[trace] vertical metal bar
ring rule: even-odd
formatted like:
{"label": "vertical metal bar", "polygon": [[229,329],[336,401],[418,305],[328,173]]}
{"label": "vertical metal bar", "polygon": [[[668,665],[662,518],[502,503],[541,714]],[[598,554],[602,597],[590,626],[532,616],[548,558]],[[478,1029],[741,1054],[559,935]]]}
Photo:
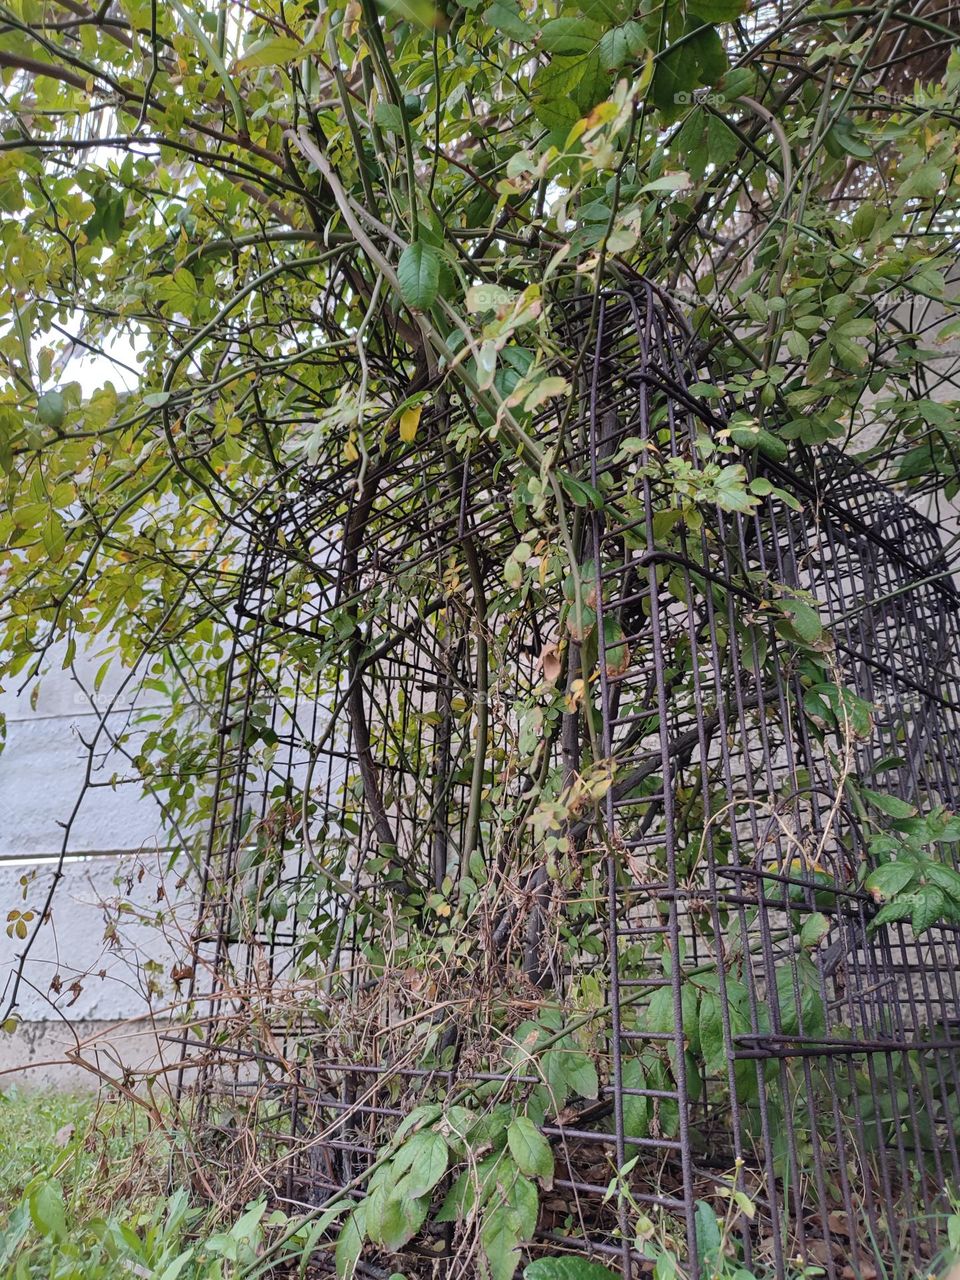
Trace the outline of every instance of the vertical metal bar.
{"label": "vertical metal bar", "polygon": [[[623,1088],[621,1000],[619,961],[616,820],[611,786],[604,797],[607,851],[605,859],[607,926],[607,951],[609,964],[611,1077],[612,1077],[617,1169],[622,1171],[627,1161],[623,1109]],[[605,759],[612,761],[613,756],[610,689],[607,677],[607,658],[604,628],[603,582],[602,566],[604,521],[602,512],[591,511],[590,522],[595,584],[599,674],[602,716],[602,745]],[[605,308],[601,303],[591,371],[589,440],[591,481],[596,486],[601,445],[597,409],[599,365],[603,353]],[[625,1280],[631,1280],[634,1274],[630,1235],[623,1193],[618,1191],[617,1212],[621,1241],[621,1263]]]}

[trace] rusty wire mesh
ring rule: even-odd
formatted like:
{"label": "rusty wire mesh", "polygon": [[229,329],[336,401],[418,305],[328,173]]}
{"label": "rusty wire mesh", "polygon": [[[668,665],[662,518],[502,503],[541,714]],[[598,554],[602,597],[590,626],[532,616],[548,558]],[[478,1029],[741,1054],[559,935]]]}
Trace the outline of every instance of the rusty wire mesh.
{"label": "rusty wire mesh", "polygon": [[[925,811],[960,804],[958,605],[935,528],[850,460],[830,448],[757,465],[772,489],[755,511],[701,502],[702,522],[677,519],[676,477],[705,467],[697,442],[726,428],[684,321],[650,285],[563,305],[557,335],[575,390],[563,466],[605,497],[577,508],[573,535],[594,615],[594,687],[586,700],[569,673],[562,713],[530,718],[565,602],[562,589],[524,596],[504,583],[504,562],[527,533],[512,495],[532,478],[488,443],[487,422],[440,388],[411,443],[394,436],[351,486],[338,437],[278,500],[251,541],[239,594],[198,930],[194,1018],[185,1042],[198,1067],[182,1084],[197,1100],[208,1156],[229,1178],[254,1177],[294,1204],[321,1204],[357,1177],[413,1106],[460,1095],[515,1104],[544,1080],[525,1028],[543,1001],[562,1009],[597,1070],[597,1084],[543,1117],[559,1165],[529,1250],[574,1248],[638,1276],[645,1273],[637,1216],[666,1221],[696,1276],[700,1206],[733,1206],[743,1265],[783,1278],[800,1258],[833,1279],[929,1271],[947,1189],[958,1182],[960,1003],[955,925],[941,923],[915,938],[907,921],[871,928],[877,905],[861,884],[876,855],[858,798],[865,786]],[[452,1223],[411,1245],[406,1268],[471,1274]],[[446,941],[443,905],[467,879],[476,891],[466,949]],[[828,630],[799,645],[783,602],[811,600]],[[540,735],[539,775],[509,777],[519,738]],[[534,807],[545,778],[567,802],[555,826]],[[419,968],[408,950],[416,913],[426,944]],[[720,1020],[721,1052],[705,1044],[710,1017]],[[544,438],[558,425],[549,407],[534,425]],[[728,1191],[743,1191],[757,1210],[741,1213]],[[498,805],[483,798],[497,779]]]}

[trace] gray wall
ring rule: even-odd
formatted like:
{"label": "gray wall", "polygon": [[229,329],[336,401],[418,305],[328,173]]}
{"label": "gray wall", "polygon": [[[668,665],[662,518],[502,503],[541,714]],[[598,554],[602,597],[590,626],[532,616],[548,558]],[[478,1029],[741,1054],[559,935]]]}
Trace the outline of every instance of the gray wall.
{"label": "gray wall", "polygon": [[[24,943],[11,930],[10,912],[34,911],[38,918],[60,856],[67,821],[82,791],[83,799],[70,833],[67,856],[48,919],[42,924],[28,960],[18,998],[19,1028],[0,1036],[0,1089],[10,1083],[96,1084],[96,1077],[78,1066],[37,1066],[60,1058],[80,1040],[88,1042],[81,1055],[115,1076],[119,1060],[138,1065],[157,1058],[157,1045],[152,1023],[163,1016],[174,987],[170,975],[180,951],[177,940],[193,906],[189,889],[175,889],[177,875],[167,875],[159,809],[130,776],[130,764],[102,739],[96,754],[92,788],[83,788],[88,755],[84,742],[94,734],[99,716],[55,656],[33,708],[29,691],[8,687],[0,696],[0,709],[7,721],[7,743],[0,757],[0,911],[5,925],[0,937],[0,995],[5,996]],[[128,727],[129,699],[122,697],[107,726],[118,732]],[[76,663],[85,687],[90,688],[101,659],[94,657]]]}

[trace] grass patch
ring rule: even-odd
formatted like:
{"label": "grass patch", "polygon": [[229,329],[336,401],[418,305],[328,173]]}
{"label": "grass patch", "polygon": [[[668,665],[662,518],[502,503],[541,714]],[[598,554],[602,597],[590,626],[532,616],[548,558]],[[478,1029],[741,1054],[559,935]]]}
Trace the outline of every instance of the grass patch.
{"label": "grass patch", "polygon": [[164,1140],[150,1134],[145,1117],[127,1103],[109,1101],[90,1095],[12,1089],[0,1094],[0,1211],[12,1212],[39,1179],[57,1179],[67,1202],[79,1217],[94,1215],[120,1198],[132,1202],[160,1191],[165,1174]]}
{"label": "grass patch", "polygon": [[62,1156],[73,1131],[85,1131],[94,1108],[93,1100],[88,1096],[12,1090],[0,1094],[0,1211],[9,1211],[21,1198],[28,1183],[39,1174],[45,1172]]}
{"label": "grass patch", "polygon": [[[149,1125],[147,1115],[127,1102],[13,1089],[0,1095],[0,1280],[116,1280],[116,1276],[156,1277],[160,1280],[241,1280],[257,1268],[266,1242],[289,1225],[286,1215],[260,1199],[228,1218],[223,1209],[198,1203],[187,1188],[168,1186],[170,1139]],[[263,1274],[297,1274],[298,1265],[312,1250],[306,1227],[276,1257],[277,1268],[266,1268]]]}

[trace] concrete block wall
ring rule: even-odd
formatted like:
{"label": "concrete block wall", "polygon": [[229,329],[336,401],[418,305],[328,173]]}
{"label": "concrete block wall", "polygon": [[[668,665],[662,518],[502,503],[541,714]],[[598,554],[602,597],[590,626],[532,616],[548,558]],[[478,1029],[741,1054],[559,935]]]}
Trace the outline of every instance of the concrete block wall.
{"label": "concrete block wall", "polygon": [[[28,959],[18,996],[16,1031],[0,1034],[0,1090],[14,1082],[19,1085],[94,1086],[98,1078],[64,1057],[84,1043],[81,1056],[115,1077],[122,1063],[139,1066],[157,1060],[160,1049],[152,1023],[163,1016],[176,987],[170,976],[182,953],[177,938],[193,907],[188,886],[173,892],[178,876],[163,874],[169,857],[164,848],[159,808],[130,776],[130,764],[101,738],[95,760],[94,788],[83,787],[89,754],[84,744],[94,733],[100,716],[54,655],[34,706],[29,691],[9,687],[0,694],[0,712],[6,717],[6,744],[0,756],[0,969],[0,997],[8,991],[25,943],[17,937],[12,912],[35,912],[27,927],[34,930],[63,850],[64,828],[82,792],[83,798],[70,829],[62,876]],[[101,658],[93,654],[76,660],[83,686],[90,689]],[[122,696],[107,725],[118,732],[128,727],[130,698]],[[98,700],[104,705],[111,692],[108,682]]]}

